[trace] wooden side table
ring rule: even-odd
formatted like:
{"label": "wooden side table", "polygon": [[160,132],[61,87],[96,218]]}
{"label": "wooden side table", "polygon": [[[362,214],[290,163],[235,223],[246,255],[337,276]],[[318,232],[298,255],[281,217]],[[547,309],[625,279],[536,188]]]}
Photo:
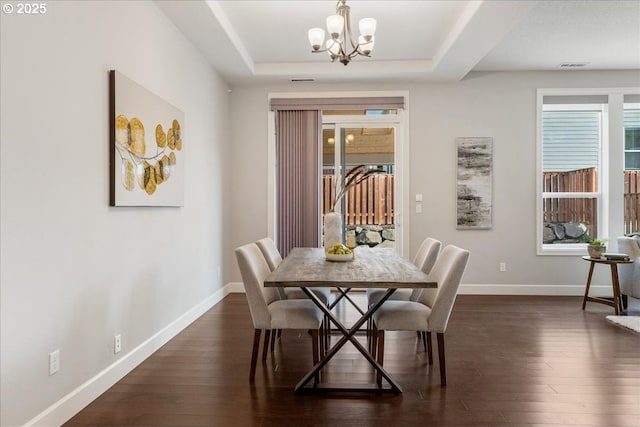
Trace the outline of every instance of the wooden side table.
{"label": "wooden side table", "polygon": [[[590,266],[582,307],[584,311],[587,301],[596,302],[608,305],[614,307],[616,316],[623,312],[622,301],[619,284],[617,265],[620,264],[629,264],[635,262],[632,260],[606,260],[598,258],[592,258],[589,256],[583,256],[582,259],[590,262]],[[592,297],[588,295],[590,287],[594,268],[596,264],[605,264],[610,266],[613,292],[613,297],[612,299],[600,297]]]}

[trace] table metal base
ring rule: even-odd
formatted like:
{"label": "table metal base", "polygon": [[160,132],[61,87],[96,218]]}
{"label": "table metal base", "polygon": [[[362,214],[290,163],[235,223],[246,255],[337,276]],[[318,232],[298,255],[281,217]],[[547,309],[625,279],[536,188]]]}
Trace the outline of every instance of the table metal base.
{"label": "table metal base", "polygon": [[[354,337],[357,332],[395,291],[395,288],[389,288],[380,300],[365,312],[359,311],[363,314],[348,330],[336,317],[331,311],[332,307],[328,307],[320,301],[310,288],[302,287],[303,292],[324,312],[342,335],[341,339],[326,352],[321,359],[300,381],[295,388],[296,392],[309,391],[373,391],[380,392],[389,391],[397,394],[402,393],[402,389],[373,357],[369,351]],[[320,374],[322,369],[347,342],[351,342],[379,374],[389,385],[367,384],[358,385],[350,384],[343,384],[309,383]],[[339,289],[342,296],[346,297],[346,292]]]}

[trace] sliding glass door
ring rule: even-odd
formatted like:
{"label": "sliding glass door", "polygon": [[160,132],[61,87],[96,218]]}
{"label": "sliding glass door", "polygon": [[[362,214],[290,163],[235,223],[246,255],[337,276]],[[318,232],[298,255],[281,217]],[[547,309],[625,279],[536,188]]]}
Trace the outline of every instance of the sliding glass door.
{"label": "sliding glass door", "polygon": [[350,247],[364,245],[372,247],[377,246],[395,248],[397,244],[396,219],[399,207],[396,203],[396,155],[397,115],[384,110],[382,115],[378,109],[378,114],[363,114],[359,116],[323,112],[322,153],[322,181],[321,222],[325,213],[329,212],[336,197],[336,191],[345,186],[345,176],[355,167],[362,166],[362,171],[377,170],[359,184],[349,189],[335,205],[334,210],[342,214],[344,227],[344,242]]}

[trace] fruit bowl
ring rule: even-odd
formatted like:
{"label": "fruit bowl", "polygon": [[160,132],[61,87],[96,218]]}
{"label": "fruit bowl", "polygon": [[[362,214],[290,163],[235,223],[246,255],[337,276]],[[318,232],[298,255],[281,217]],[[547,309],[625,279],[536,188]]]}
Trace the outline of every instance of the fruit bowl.
{"label": "fruit bowl", "polygon": [[341,262],[348,262],[353,260],[354,258],[354,253],[352,252],[348,254],[337,254],[325,253],[326,258],[328,261]]}
{"label": "fruit bowl", "polygon": [[338,242],[331,246],[326,249],[325,254],[327,260],[332,261],[342,262],[351,261],[354,259],[354,255],[353,251],[341,243]]}

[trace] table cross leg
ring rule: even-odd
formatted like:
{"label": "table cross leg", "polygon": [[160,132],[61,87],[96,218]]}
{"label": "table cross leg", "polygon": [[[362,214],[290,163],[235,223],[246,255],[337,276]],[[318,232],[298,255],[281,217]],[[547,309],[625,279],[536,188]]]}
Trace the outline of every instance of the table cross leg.
{"label": "table cross leg", "polygon": [[[313,368],[310,372],[305,375],[295,387],[296,391],[302,390],[308,383],[311,379],[316,377],[319,372],[340,349],[347,342],[351,342],[375,369],[377,373],[385,379],[389,384],[394,392],[401,393],[402,389],[389,375],[379,363],[372,357],[370,353],[354,336],[359,329],[382,305],[395,291],[395,288],[389,288],[380,300],[369,308],[349,330],[340,322],[326,305],[322,303],[310,289],[302,287],[303,292],[323,311],[336,326],[343,336],[324,356]],[[373,390],[381,390],[377,388]]]}

